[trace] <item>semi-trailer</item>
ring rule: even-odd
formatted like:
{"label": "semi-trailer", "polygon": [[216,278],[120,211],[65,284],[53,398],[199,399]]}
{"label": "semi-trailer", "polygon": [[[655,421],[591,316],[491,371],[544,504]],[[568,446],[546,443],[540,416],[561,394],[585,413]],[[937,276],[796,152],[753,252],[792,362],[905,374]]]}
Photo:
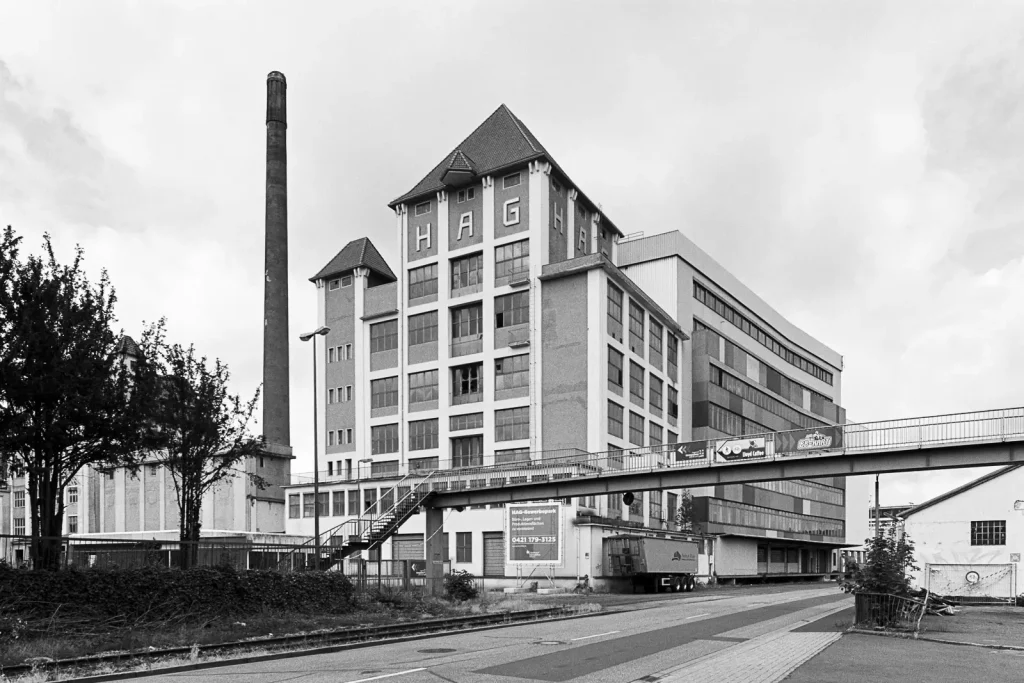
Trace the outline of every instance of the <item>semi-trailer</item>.
{"label": "semi-trailer", "polygon": [[607,537],[604,541],[610,559],[612,576],[630,578],[634,592],[640,586],[647,592],[671,591],[677,592],[694,590],[698,568],[699,543],[691,541],[634,535],[619,535]]}

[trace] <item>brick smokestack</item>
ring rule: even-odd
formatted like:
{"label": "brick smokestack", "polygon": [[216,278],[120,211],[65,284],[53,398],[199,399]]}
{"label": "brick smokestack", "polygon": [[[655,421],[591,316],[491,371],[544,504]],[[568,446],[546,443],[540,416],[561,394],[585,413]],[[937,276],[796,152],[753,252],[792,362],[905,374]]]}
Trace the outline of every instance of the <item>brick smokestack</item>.
{"label": "brick smokestack", "polygon": [[267,77],[265,258],[263,393],[263,432],[269,444],[290,448],[289,340],[287,186],[286,117],[286,80],[282,73],[273,70]]}

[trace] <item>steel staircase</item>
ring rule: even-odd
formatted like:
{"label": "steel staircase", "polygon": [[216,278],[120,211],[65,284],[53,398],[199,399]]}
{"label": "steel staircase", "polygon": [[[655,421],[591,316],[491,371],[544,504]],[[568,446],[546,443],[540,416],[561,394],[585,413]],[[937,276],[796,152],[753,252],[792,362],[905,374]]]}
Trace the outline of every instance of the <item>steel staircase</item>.
{"label": "steel staircase", "polygon": [[[376,502],[357,517],[346,521],[321,534],[322,555],[320,559],[320,568],[331,569],[348,557],[363,550],[372,550],[378,548],[400,528],[434,493],[431,481],[435,472],[431,472],[424,475],[419,473],[406,475]],[[379,503],[390,496],[395,500],[395,504],[385,511]]]}

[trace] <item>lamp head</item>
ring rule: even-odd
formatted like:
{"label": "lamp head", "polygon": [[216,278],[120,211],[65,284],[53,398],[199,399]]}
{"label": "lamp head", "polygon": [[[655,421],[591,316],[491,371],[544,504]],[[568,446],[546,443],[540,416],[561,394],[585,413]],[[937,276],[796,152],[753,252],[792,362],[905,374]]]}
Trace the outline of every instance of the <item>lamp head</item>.
{"label": "lamp head", "polygon": [[305,333],[300,335],[300,340],[304,342],[309,340],[315,336],[319,335],[322,336],[327,334],[330,330],[330,327],[322,326],[311,332]]}

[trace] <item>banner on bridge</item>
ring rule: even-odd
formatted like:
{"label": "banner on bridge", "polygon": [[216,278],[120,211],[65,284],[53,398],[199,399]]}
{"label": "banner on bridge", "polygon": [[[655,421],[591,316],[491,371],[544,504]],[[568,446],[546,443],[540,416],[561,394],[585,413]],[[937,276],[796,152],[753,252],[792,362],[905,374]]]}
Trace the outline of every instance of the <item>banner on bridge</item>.
{"label": "banner on bridge", "polygon": [[673,444],[675,452],[675,460],[677,463],[682,462],[693,462],[707,459],[709,442],[705,440]]}
{"label": "banner on bridge", "polygon": [[508,504],[507,509],[507,525],[509,542],[506,547],[508,555],[506,561],[510,564],[543,565],[562,565],[562,506],[558,503],[546,503],[544,504]]}
{"label": "banner on bridge", "polygon": [[812,429],[790,431],[774,434],[774,452],[779,455],[791,455],[834,450],[843,448],[843,431],[837,427],[820,427]]}
{"label": "banner on bridge", "polygon": [[715,448],[716,460],[720,462],[731,462],[761,459],[767,457],[766,437],[739,438],[715,441]]}

